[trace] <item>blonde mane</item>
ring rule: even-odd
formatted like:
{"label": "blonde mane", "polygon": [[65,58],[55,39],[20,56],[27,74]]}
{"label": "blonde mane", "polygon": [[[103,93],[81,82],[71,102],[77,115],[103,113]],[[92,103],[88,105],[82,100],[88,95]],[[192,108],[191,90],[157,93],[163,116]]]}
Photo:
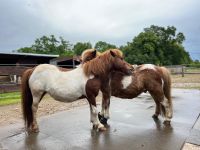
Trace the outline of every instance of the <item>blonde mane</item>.
{"label": "blonde mane", "polygon": [[91,74],[94,75],[106,75],[112,64],[114,59],[113,55],[112,57],[110,50],[111,51],[115,54],[115,57],[119,57],[121,58],[123,57],[123,53],[120,50],[116,49],[110,49],[106,51],[100,54],[100,55],[93,59],[84,63],[83,65],[83,69],[86,76],[90,76]]}

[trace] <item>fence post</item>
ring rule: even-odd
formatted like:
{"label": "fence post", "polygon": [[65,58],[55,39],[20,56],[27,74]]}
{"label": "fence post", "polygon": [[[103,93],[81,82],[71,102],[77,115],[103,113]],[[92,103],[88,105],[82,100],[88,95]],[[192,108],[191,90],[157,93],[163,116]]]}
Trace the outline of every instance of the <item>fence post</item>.
{"label": "fence post", "polygon": [[182,65],[182,77],[184,77],[184,65]]}

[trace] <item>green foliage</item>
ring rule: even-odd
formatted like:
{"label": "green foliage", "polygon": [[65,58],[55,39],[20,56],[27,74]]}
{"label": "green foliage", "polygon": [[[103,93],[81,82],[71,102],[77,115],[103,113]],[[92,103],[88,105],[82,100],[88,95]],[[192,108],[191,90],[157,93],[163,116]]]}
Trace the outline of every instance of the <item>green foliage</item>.
{"label": "green foliage", "polygon": [[73,48],[74,53],[77,55],[81,55],[83,51],[87,49],[91,49],[92,47],[91,43],[90,42],[84,43],[79,42],[75,44]]}
{"label": "green foliage", "polygon": [[95,47],[94,48],[100,52],[104,52],[106,50],[114,48],[118,48],[116,46],[102,41],[98,41],[95,45]]}
{"label": "green foliage", "polygon": [[200,61],[198,60],[193,61],[191,64],[184,65],[187,67],[191,67],[200,68]]}
{"label": "green foliage", "polygon": [[185,39],[185,36],[181,33],[177,33],[176,35],[176,28],[172,26],[171,27],[169,26],[166,28],[152,25],[151,27],[147,28],[144,29],[144,32],[142,32],[131,41],[133,42],[128,42],[127,45],[122,47],[123,53],[124,51],[125,58],[129,63],[136,64],[151,63],[159,65],[165,65],[182,64],[186,64],[191,63],[191,59],[188,52],[187,53],[182,45],[182,44]]}
{"label": "green foliage", "polygon": [[54,35],[50,35],[50,37],[44,36],[35,40],[35,42],[31,47],[27,47],[21,48],[16,51],[20,52],[31,53],[48,54],[57,54],[61,56],[64,55],[73,55],[73,51],[71,51],[71,47],[72,45],[68,42],[70,41],[66,41],[61,37],[60,36],[58,41]]}
{"label": "green foliage", "polygon": [[21,48],[17,50],[18,52],[29,53],[34,53],[34,50],[30,47],[25,47]]}
{"label": "green foliage", "polygon": [[[131,42],[129,42],[124,46],[119,47],[124,53],[126,61],[133,64],[139,64],[150,63],[160,65],[170,65],[185,64],[189,64],[194,63],[190,57],[189,53],[185,51],[185,49],[182,44],[185,39],[184,33],[179,32],[178,34],[174,26],[163,27],[152,25],[151,27],[145,28],[143,32],[142,32],[137,36],[133,38]],[[61,36],[58,40],[54,35],[48,36],[43,36],[35,40],[35,42],[32,46],[28,47],[24,47],[17,50],[19,52],[31,53],[50,54],[57,54],[61,56],[65,55],[70,56],[76,55],[80,55],[84,50],[93,48],[90,42],[83,43],[78,41],[72,48],[72,44],[69,43],[69,41],[65,41]],[[102,41],[99,41],[95,44],[94,48],[101,52],[103,52],[108,49],[117,48],[117,46]],[[200,62],[195,62],[198,63]]]}

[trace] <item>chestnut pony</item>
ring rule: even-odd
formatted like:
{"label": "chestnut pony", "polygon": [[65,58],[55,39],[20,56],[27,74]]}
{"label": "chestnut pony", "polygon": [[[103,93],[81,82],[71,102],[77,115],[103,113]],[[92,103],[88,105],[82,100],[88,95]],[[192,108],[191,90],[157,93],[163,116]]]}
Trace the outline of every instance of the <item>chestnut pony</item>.
{"label": "chestnut pony", "polygon": [[22,77],[22,103],[23,115],[25,123],[26,128],[30,131],[37,132],[39,131],[38,125],[36,119],[36,113],[38,108],[38,104],[46,93],[50,95],[56,100],[64,102],[71,102],[77,100],[81,98],[87,98],[90,106],[90,112],[91,122],[93,123],[93,127],[100,130],[105,130],[104,124],[101,124],[98,118],[98,113],[96,105],[96,97],[98,94],[99,90],[101,90],[103,94],[109,98],[110,94],[109,82],[110,76],[111,71],[118,71],[128,75],[132,74],[130,66],[129,67],[122,58],[121,53],[117,50],[108,50],[99,56],[85,63],[80,65],[75,69],[69,71],[65,71],[53,65],[46,64],[42,64],[32,69],[29,69],[25,71]]}
{"label": "chestnut pony", "polygon": [[[162,114],[164,118],[164,123],[169,124],[173,115],[172,101],[171,96],[171,79],[169,71],[164,67],[161,67],[150,64],[143,64],[145,65],[140,65],[136,67],[134,65],[133,67],[134,71],[131,76],[127,76],[122,73],[115,71],[111,73],[111,95],[114,96],[121,98],[126,98],[131,99],[136,97],[142,93],[142,92],[146,92],[148,91],[153,98],[156,104],[155,115],[154,113],[153,118],[158,119],[159,114]],[[104,113],[105,109],[103,108],[109,108],[109,99],[105,100],[104,96],[103,99],[102,106],[102,110],[99,116],[100,120],[103,124],[106,124],[109,117],[109,110],[108,110]],[[91,60],[99,55],[102,55],[99,53],[97,54],[95,49],[86,51],[82,54],[82,63],[84,63]],[[108,106],[103,106],[103,105],[107,105]]]}

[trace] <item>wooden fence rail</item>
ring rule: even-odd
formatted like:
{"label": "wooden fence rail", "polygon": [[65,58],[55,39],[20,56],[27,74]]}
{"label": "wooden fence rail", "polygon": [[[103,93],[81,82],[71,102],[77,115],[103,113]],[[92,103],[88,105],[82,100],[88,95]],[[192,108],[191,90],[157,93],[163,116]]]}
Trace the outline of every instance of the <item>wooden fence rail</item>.
{"label": "wooden fence rail", "polygon": [[183,78],[185,74],[200,74],[200,68],[196,67],[187,67],[184,65],[172,65],[170,66],[166,66],[166,68],[168,68],[170,70],[171,74],[181,74]]}
{"label": "wooden fence rail", "polygon": [[7,75],[16,75],[21,76],[23,72],[27,69],[31,68],[32,67],[20,66],[0,66],[0,75],[4,76],[2,75],[6,76]]}

